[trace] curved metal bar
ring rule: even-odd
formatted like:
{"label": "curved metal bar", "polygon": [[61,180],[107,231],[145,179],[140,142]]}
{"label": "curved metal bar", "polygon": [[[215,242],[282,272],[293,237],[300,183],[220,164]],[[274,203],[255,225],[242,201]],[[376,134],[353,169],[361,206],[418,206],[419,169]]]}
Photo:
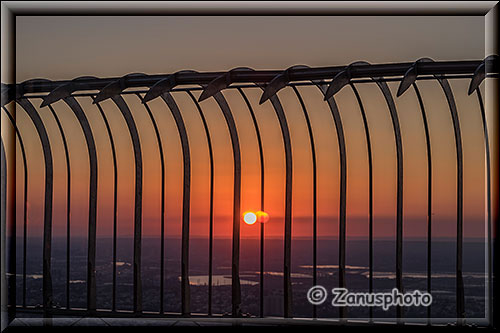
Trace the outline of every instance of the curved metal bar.
{"label": "curved metal bar", "polygon": [[234,81],[233,76],[236,74],[243,72],[253,72],[254,70],[250,68],[246,67],[238,67],[230,70],[226,73],[212,80],[209,84],[205,86],[199,98],[200,102],[211,97],[222,90],[227,88]]}
{"label": "curved metal bar", "polygon": [[[278,75],[267,88],[260,87],[265,91],[259,103],[261,104],[268,99],[270,99],[279,120],[285,147],[286,168],[285,211],[284,272],[284,307],[285,317],[290,317],[292,305],[291,270],[291,216],[292,170],[292,162],[290,136],[284,112],[278,98],[275,95],[277,91],[285,86],[282,81],[289,80],[287,73],[289,72],[285,70],[284,74]],[[234,135],[230,133],[232,138],[235,167],[235,199],[234,204],[238,203],[238,215],[234,211],[233,222],[233,314],[239,316],[240,310],[241,293],[239,279],[239,221],[236,221],[236,216],[239,216],[239,210],[241,179],[241,165],[239,153],[239,142],[238,145],[238,156],[236,156],[235,149],[235,142],[238,138],[235,126],[230,124],[234,119],[228,120],[227,114],[232,117],[229,107],[219,90],[227,88],[233,81],[232,74],[238,72],[252,72],[253,70],[249,68],[235,68],[229,72],[212,80],[200,96],[201,101],[213,95],[223,112],[227,122],[230,132],[234,131]],[[263,316],[263,238],[264,228],[261,224],[261,297],[260,301],[261,305],[261,316]],[[252,109],[245,95],[240,91],[252,115],[255,127],[257,123]],[[261,153],[261,190],[263,194],[263,165],[262,149],[260,149]],[[238,168],[239,179],[236,182],[236,172]],[[263,206],[263,195],[261,197],[261,206]],[[238,301],[234,302],[237,296]],[[227,111],[223,110],[227,107]],[[238,191],[238,199],[236,194]],[[237,280],[235,277],[237,272]]]}
{"label": "curved metal bar", "polygon": [[52,282],[51,269],[52,218],[53,184],[53,160],[51,148],[47,132],[42,120],[33,106],[28,99],[18,99],[17,103],[25,110],[35,126],[42,145],[45,165],[45,184],[44,207],[44,220],[43,243],[43,305],[45,316],[50,318],[53,302]]}
{"label": "curved metal bar", "polygon": [[[245,93],[241,88],[237,88],[237,89],[244,100],[252,118],[252,121],[256,134],[259,151],[260,173],[260,210],[264,211],[265,198],[264,194],[265,182],[265,174],[263,148],[262,140],[258,123],[253,109]],[[260,296],[259,300],[260,316],[262,319],[264,316],[264,231],[265,233],[264,223],[261,223],[260,230]]]}
{"label": "curved metal bar", "polygon": [[286,172],[285,179],[285,219],[284,242],[284,317],[292,317],[292,294],[291,271],[291,238],[292,216],[292,196],[293,174],[293,162],[290,135],[286,117],[279,99],[276,94],[280,90],[285,87],[291,79],[290,72],[296,69],[307,69],[307,66],[297,65],[289,68],[278,75],[265,87],[260,87],[264,91],[259,102],[261,104],[270,99],[280,124],[285,152]]}
{"label": "curved metal bar", "polygon": [[143,175],[142,152],[137,127],[127,104],[121,96],[122,95],[116,95],[111,98],[119,109],[127,125],[132,142],[134,152],[135,170],[135,186],[134,231],[134,247],[133,270],[133,309],[134,313],[142,313],[142,290],[141,267],[141,253],[142,231],[142,211]]}
{"label": "curved metal bar", "polygon": [[[65,81],[65,83],[57,86],[48,92],[50,93],[43,97],[40,107],[44,107],[71,95],[74,92],[79,90],[77,83],[87,80],[94,80],[98,78],[91,76],[83,76],[74,79],[70,81]],[[27,84],[31,81],[39,81],[43,84],[53,84],[54,82],[48,80],[43,79],[39,80],[30,80],[30,81],[21,83],[22,87],[20,92],[20,96],[24,95],[25,91],[25,87],[30,84]]]}
{"label": "curved metal bar", "polygon": [[183,154],[183,196],[182,231],[181,241],[182,245],[181,252],[181,311],[184,316],[190,316],[190,297],[189,274],[189,234],[190,212],[190,189],[191,173],[189,143],[185,126],[181,113],[175,101],[169,92],[174,87],[178,84],[176,77],[182,73],[196,73],[192,71],[180,71],[156,82],[146,94],[143,99],[144,103],[160,96],[167,105],[173,115],[178,131],[180,137]]}
{"label": "curved metal bar", "polygon": [[[233,149],[234,171],[234,195],[233,218],[233,255],[232,278],[232,309],[233,316],[240,316],[241,310],[240,306],[241,300],[241,291],[239,277],[239,259],[240,229],[239,222],[241,191],[241,161],[239,143],[237,132],[232,114],[228,105],[220,91],[228,87],[234,80],[234,75],[244,72],[253,72],[253,69],[245,67],[239,67],[231,70],[225,74],[219,76],[212,80],[207,86],[203,86],[203,91],[199,98],[199,102],[213,96],[224,114],[231,138]],[[264,227],[261,223],[261,262],[260,291],[260,306],[261,318],[263,315],[263,269]],[[258,127],[253,111],[244,93],[240,89],[240,93],[247,104],[252,116],[255,128],[258,132]],[[261,158],[261,206],[263,206],[263,188],[264,184],[263,179],[263,163],[262,150],[260,146]],[[258,133],[258,139],[260,140],[260,134]]]}
{"label": "curved metal bar", "polygon": [[113,257],[112,280],[112,311],[116,311],[116,279],[117,245],[117,194],[118,184],[117,163],[116,150],[114,141],[109,123],[104,111],[99,103],[95,103],[105,124],[107,134],[110,144],[112,153],[113,171]]}
{"label": "curved metal bar", "polygon": [[67,256],[66,265],[66,298],[67,308],[70,308],[70,211],[71,183],[70,164],[67,143],[61,123],[51,104],[59,100],[63,100],[70,108],[76,116],[85,137],[88,152],[90,173],[89,184],[89,213],[87,267],[87,309],[93,313],[96,309],[96,265],[95,261],[96,253],[96,230],[97,208],[97,155],[94,137],[88,121],[81,107],[74,97],[70,96],[76,89],[75,83],[82,80],[95,77],[80,77],[56,88],[44,97],[40,107],[48,106],[56,122],[63,141],[65,152],[67,175],[67,237],[66,252]]}
{"label": "curved metal bar", "polygon": [[[296,87],[292,86],[301,106],[307,125],[310,144],[313,173],[313,177],[312,181],[313,185],[313,286],[317,286],[317,165],[315,145],[314,137],[311,123],[308,112],[302,97],[300,93]],[[317,315],[316,310],[317,310],[315,305],[313,308],[313,318],[316,318]]]}
{"label": "curved metal bar", "polygon": [[479,87],[482,82],[486,77],[486,72],[490,73],[495,70],[495,67],[497,67],[499,62],[499,55],[491,55],[486,57],[483,61],[476,69],[471,80],[468,91],[468,95],[471,95]]}
{"label": "curved metal bar", "polygon": [[[327,99],[327,100],[334,122],[336,129],[339,148],[340,168],[340,191],[339,214],[339,288],[345,288],[345,265],[346,267],[345,259],[346,237],[346,206],[347,184],[347,158],[343,125],[339,110],[333,95]],[[327,90],[328,92],[326,85],[319,83],[317,86],[326,97]],[[346,309],[343,307],[339,307],[339,317],[343,319],[346,315]]]}
{"label": "curved metal bar", "polygon": [[162,93],[167,92],[173,89],[177,84],[177,82],[175,78],[176,77],[176,73],[171,75],[170,75],[154,84],[147,92],[143,99],[144,103],[156,98],[160,96]]}
{"label": "curved metal bar", "polygon": [[[68,176],[69,179],[70,167],[66,143],[60,122],[55,112],[51,106],[54,102],[62,99],[70,108],[76,116],[85,137],[88,152],[90,173],[89,184],[89,213],[88,240],[87,267],[87,307],[89,311],[95,312],[96,308],[96,230],[97,208],[97,175],[98,171],[96,146],[92,131],[89,122],[80,105],[75,98],[69,95],[77,89],[75,83],[89,77],[81,77],[73,80],[69,83],[58,87],[43,99],[41,106],[49,106],[52,113],[55,118],[64,141]],[[70,245],[69,212],[67,212],[68,216],[67,245],[67,283],[66,287],[67,293],[67,305],[69,309],[69,257]],[[69,184],[68,186],[68,199],[70,196]],[[68,185],[71,180],[68,179]]]}
{"label": "curved metal bar", "polygon": [[213,149],[212,144],[211,137],[206,119],[198,102],[190,90],[186,92],[190,97],[193,102],[196,106],[204,127],[209,153],[210,176],[209,185],[210,200],[209,205],[209,259],[208,292],[208,315],[211,316],[212,314],[212,301],[213,267],[213,238],[214,216],[213,212],[214,208],[214,162]]}
{"label": "curved metal bar", "polygon": [[[366,143],[367,150],[368,166],[368,176],[369,198],[368,197],[369,205],[369,292],[372,293],[373,291],[373,158],[370,132],[365,110],[362,102],[361,97],[354,83],[350,82],[350,86],[356,98],[360,111],[362,117]],[[373,309],[371,306],[369,310],[370,318],[371,320],[373,317]]]}
{"label": "curved metal bar", "polygon": [[[347,66],[345,70],[339,73],[333,78],[328,87],[324,93],[324,98],[325,102],[329,98],[334,95],[338,92],[345,86],[349,84],[351,80],[351,69],[353,64],[351,64]],[[357,63],[361,64],[360,62]]]}
{"label": "curved metal bar", "polygon": [[[431,254],[432,246],[432,156],[431,147],[430,134],[427,117],[422,97],[415,81],[412,85],[418,100],[419,105],[421,113],[424,129],[426,143],[427,163],[427,173],[428,177],[427,182],[427,291],[430,295],[431,291],[431,277],[432,271],[431,267],[432,258]],[[431,315],[431,306],[429,305],[427,309],[427,316],[430,321]]]}
{"label": "curved metal bar", "polygon": [[[26,273],[27,251],[27,195],[28,191],[27,172],[27,163],[24,146],[20,133],[14,120],[4,106],[21,95],[24,91],[24,84],[19,85],[17,89],[3,89],[6,86],[2,84],[2,106],[12,123],[20,141],[21,149],[23,158],[24,172],[24,181],[23,232],[23,293],[22,297],[23,307],[26,307]],[[8,304],[12,304],[8,312],[8,316],[13,319],[15,317],[16,295],[16,261],[14,260],[9,263],[9,270],[13,277],[10,279],[9,288],[14,291],[9,294],[9,299]],[[16,230],[15,221],[13,221],[14,225],[12,231],[9,253],[13,254],[11,258],[16,258]],[[51,279],[49,275],[47,281],[44,277],[43,284],[43,296],[47,290],[48,294],[52,295],[52,288]],[[52,299],[46,302],[44,297],[43,304],[46,317],[50,317],[49,311],[52,306]],[[44,244],[48,244],[50,249],[51,240],[46,242],[51,235],[47,235],[46,231],[45,216],[44,217]],[[26,83],[42,81],[47,82],[49,80],[41,79],[26,80]],[[44,269],[46,268],[45,264],[46,254],[44,252]],[[53,184],[50,184],[50,191],[53,191]],[[43,127],[43,122],[40,121],[41,127]],[[46,198],[48,189],[46,185]],[[50,266],[50,256],[49,258],[49,268]],[[52,204],[50,210],[52,213]],[[50,268],[48,269],[50,276]],[[53,169],[51,164],[50,169]],[[41,140],[43,147],[43,140]],[[35,125],[37,129],[39,127]],[[50,283],[46,283],[50,280]]]}
{"label": "curved metal bar", "polygon": [[190,217],[190,202],[191,180],[191,167],[189,143],[184,121],[180,111],[175,101],[169,92],[163,92],[161,97],[170,110],[175,121],[181,141],[183,157],[183,202],[182,213],[181,268],[181,311],[183,316],[190,316],[190,297],[189,274],[189,239]]}
{"label": "curved metal bar", "polygon": [[70,220],[71,198],[71,178],[70,163],[68,147],[66,137],[61,124],[60,120],[52,106],[49,104],[49,109],[55,120],[57,124],[60,135],[62,139],[64,149],[66,166],[67,176],[66,183],[67,181],[66,196],[66,219],[67,223],[66,236],[66,306],[69,310],[70,306]]}
{"label": "curved metal bar", "polygon": [[157,123],[153,114],[147,103],[143,103],[143,99],[140,94],[136,94],[136,95],[144,106],[152,123],[154,129],[160,157],[161,175],[161,214],[160,219],[161,227],[160,234],[161,232],[160,257],[160,308],[159,310],[160,314],[164,314],[164,246],[165,214],[165,165],[164,156],[163,145]]}
{"label": "curved metal bar", "polygon": [[285,219],[284,242],[284,317],[288,318],[292,317],[292,293],[291,270],[291,238],[292,216],[292,194],[293,172],[293,164],[291,142],[290,134],[285,114],[281,103],[276,95],[273,95],[268,98],[272,104],[280,124],[285,152],[285,165],[286,169],[285,180]]}
{"label": "curved metal bar", "polygon": [[487,200],[487,234],[488,238],[487,242],[488,254],[488,260],[487,264],[488,268],[488,313],[489,319],[488,321],[490,325],[492,324],[493,312],[492,268],[492,257],[491,253],[492,249],[491,238],[492,240],[491,215],[491,162],[489,142],[489,137],[486,118],[485,108],[479,86],[475,89],[479,105],[482,121],[485,148],[486,168],[486,178]]}
{"label": "curved metal bar", "polygon": [[420,63],[425,62],[426,62],[426,58],[422,58],[422,59],[417,60],[407,71],[402,79],[398,88],[397,95],[395,96],[399,97],[416,81],[418,74],[418,67]]}
{"label": "curved metal bar", "polygon": [[[403,227],[403,150],[400,126],[396,108],[391,92],[387,84],[382,78],[376,77],[371,77],[372,81],[376,83],[379,89],[382,93],[384,97],[391,116],[395,138],[397,161],[397,209],[396,232],[396,286],[400,293],[403,289],[402,280],[402,275]],[[331,95],[332,96],[350,82],[352,76],[351,72],[361,65],[361,67],[369,65],[369,63],[363,61],[359,61],[351,64],[342,72],[336,75],[330,84],[325,94],[325,98]],[[403,313],[401,306],[397,306],[397,317],[401,318]]]}
{"label": "curved metal bar", "polygon": [[13,117],[7,110],[3,105],[2,109],[6,114],[14,129],[16,135],[19,141],[20,146],[23,165],[23,266],[22,299],[22,306],[26,308],[26,273],[27,251],[27,207],[28,185],[28,167],[25,149],[24,143],[20,132]]}
{"label": "curved metal bar", "polygon": [[261,87],[264,91],[259,101],[259,104],[262,104],[273,96],[277,94],[278,91],[286,87],[291,80],[291,75],[290,77],[291,72],[295,69],[311,69],[307,66],[303,65],[296,65],[288,68],[277,75],[268,83],[266,87]]}
{"label": "curved metal bar", "polygon": [[96,229],[97,207],[97,184],[98,170],[96,146],[92,130],[87,118],[80,105],[73,96],[63,97],[64,102],[69,106],[77,118],[85,137],[88,152],[90,176],[89,177],[89,197],[88,230],[87,276],[87,309],[92,312],[96,310]]}
{"label": "curved metal bar", "polygon": [[233,115],[226,100],[220,92],[213,95],[223,114],[228,128],[231,139],[233,154],[234,169],[233,194],[233,224],[232,247],[232,316],[237,317],[241,316],[241,289],[239,272],[240,254],[240,226],[241,182],[241,156],[239,139]]}
{"label": "curved metal bar", "polygon": [[[333,98],[333,93],[331,87],[325,87],[323,81],[313,81],[323,94],[328,102],[335,124],[337,132],[339,147],[339,152],[341,164],[340,181],[340,194],[339,221],[339,287],[345,288],[345,261],[346,209],[347,168],[346,154],[344,134],[341,117],[336,104]],[[297,69],[306,69],[309,67],[300,65],[290,67],[272,80],[261,97],[260,103],[270,98],[273,98],[278,91],[287,85],[290,80],[290,71]],[[345,315],[345,308],[341,307],[339,310],[339,315],[342,319]],[[334,78],[330,86],[336,83]],[[337,81],[342,72],[336,77]],[[285,244],[286,242],[286,231],[285,232]],[[291,191],[291,180],[290,182],[290,193]],[[329,94],[332,96],[327,96]],[[286,258],[286,249],[285,256]]]}
{"label": "curved metal bar", "polygon": [[107,134],[110,144],[112,154],[113,170],[113,257],[112,280],[112,311],[116,311],[116,279],[117,245],[117,195],[118,183],[117,164],[116,149],[113,137],[109,123],[104,111],[99,103],[95,103],[104,122],[106,129]]}
{"label": "curved metal bar", "polygon": [[[454,129],[456,152],[457,178],[457,245],[456,268],[456,300],[457,322],[461,326],[464,315],[464,289],[462,271],[463,234],[463,154],[460,123],[456,106],[451,87],[447,79],[443,76],[433,74],[434,78],[438,81],[444,93],[448,103]],[[415,62],[407,72],[406,75],[400,85],[400,89],[401,93],[413,82],[417,79],[417,70],[424,64],[434,62],[429,58],[421,58]],[[484,66],[481,68],[477,68],[475,77],[471,82],[471,86],[480,84],[481,80],[481,72],[484,72]]]}
{"label": "curved metal bar", "polygon": [[139,78],[147,76],[143,73],[132,73],[124,76],[108,84],[102,88],[100,92],[96,95],[94,99],[94,103],[102,102],[103,101],[119,94],[128,87],[129,79],[132,78]]}
{"label": "curved metal bar", "polygon": [[[402,271],[403,245],[403,148],[401,132],[397,111],[392,94],[386,82],[378,81],[377,78],[373,78],[383,95],[391,115],[395,139],[397,160],[397,203],[396,212],[397,216],[396,223],[396,287],[401,294],[403,292]],[[396,307],[397,318],[401,318],[403,315],[403,310],[401,306]]]}
{"label": "curved metal bar", "polygon": [[183,70],[172,74],[158,81],[153,85],[151,87],[146,93],[143,99],[144,104],[145,103],[159,97],[164,93],[169,92],[175,87],[179,84],[177,77],[183,74],[196,74],[197,72],[190,70]]}
{"label": "curved metal bar", "polygon": [[[15,319],[16,315],[16,230],[15,212],[7,222],[7,209],[8,177],[6,154],[3,139],[0,140],[1,146],[1,205],[2,249],[2,287],[3,291],[6,296],[7,302],[2,304],[2,311],[6,313],[6,326]],[[15,186],[15,175],[13,175],[14,183]],[[12,157],[15,159],[15,152]],[[3,285],[6,279],[7,284]],[[11,203],[11,207],[16,205]],[[2,312],[2,314],[2,321],[4,318]],[[11,201],[15,203],[15,199]],[[15,169],[13,171],[15,174]]]}
{"label": "curved metal bar", "polygon": [[457,323],[461,325],[465,314],[464,311],[464,288],[462,270],[463,237],[463,154],[461,133],[461,129],[456,105],[452,91],[447,79],[443,77],[435,76],[440,85],[446,97],[449,107],[454,129],[456,149],[457,171],[457,231],[456,282]]}
{"label": "curved metal bar", "polygon": [[[394,132],[396,149],[397,171],[397,179],[396,228],[396,286],[399,292],[403,293],[402,272],[403,250],[403,147],[400,126],[397,111],[392,94],[387,84],[382,78],[376,77],[371,78],[376,84],[383,95],[390,113]],[[350,69],[354,65],[370,65],[366,62],[357,62],[348,66],[347,75],[351,77]],[[396,309],[398,321],[403,315],[403,308],[398,305]]]}

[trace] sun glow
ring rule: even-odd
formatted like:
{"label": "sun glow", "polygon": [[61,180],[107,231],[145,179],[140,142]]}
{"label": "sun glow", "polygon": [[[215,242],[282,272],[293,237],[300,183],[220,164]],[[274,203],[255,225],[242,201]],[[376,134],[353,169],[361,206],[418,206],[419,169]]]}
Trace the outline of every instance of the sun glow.
{"label": "sun glow", "polygon": [[260,223],[265,223],[269,221],[269,214],[263,211],[258,211],[257,213],[256,211],[257,221]]}

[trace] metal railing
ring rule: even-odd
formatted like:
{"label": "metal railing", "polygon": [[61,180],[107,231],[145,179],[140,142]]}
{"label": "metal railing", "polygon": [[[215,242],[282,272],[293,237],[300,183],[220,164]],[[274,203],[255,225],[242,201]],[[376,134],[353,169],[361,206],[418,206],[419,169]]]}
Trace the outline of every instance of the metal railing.
{"label": "metal railing", "polygon": [[[490,147],[483,101],[479,87],[486,77],[499,77],[497,56],[491,56],[482,61],[432,61],[424,58],[413,63],[369,64],[361,61],[347,66],[310,68],[306,66],[295,66],[283,71],[237,68],[227,72],[198,73],[186,70],[169,75],[130,74],[120,78],[82,77],[69,81],[30,80],[15,85],[2,85],[2,109],[10,121],[22,153],[24,186],[21,190],[23,194],[23,241],[22,304],[16,304],[16,260],[11,259],[9,268],[9,307],[14,312],[35,311],[26,306],[28,160],[22,134],[16,124],[15,115],[7,110],[10,104],[17,103],[29,115],[41,143],[46,177],[44,178],[44,206],[43,225],[43,310],[46,317],[60,314],[83,313],[70,307],[71,171],[66,131],[51,104],[62,100],[74,114],[84,135],[89,161],[88,244],[87,245],[87,315],[110,315],[96,308],[96,224],[97,224],[98,185],[98,156],[94,133],[78,98],[91,96],[107,129],[106,133],[112,152],[113,171],[113,269],[111,315],[117,315],[116,266],[117,266],[117,194],[119,189],[117,151],[110,124],[100,103],[110,98],[120,111],[132,142],[135,170],[133,242],[133,314],[147,316],[142,309],[142,281],[141,280],[142,219],[143,219],[143,155],[138,131],[131,109],[123,97],[126,95],[137,96],[145,110],[134,110],[134,114],[145,111],[152,124],[161,162],[161,239],[159,301],[158,315],[168,315],[164,312],[165,272],[165,170],[163,143],[158,123],[148,103],[159,96],[173,115],[181,142],[183,161],[182,218],[181,218],[181,312],[177,315],[190,316],[189,242],[190,241],[191,158],[190,145],[182,112],[171,92],[185,92],[193,102],[202,121],[209,154],[209,272],[208,272],[208,316],[212,316],[214,189],[214,154],[211,133],[200,102],[213,96],[226,122],[230,138],[234,163],[233,198],[232,199],[232,317],[241,317],[241,286],[240,285],[241,146],[232,109],[221,91],[225,89],[235,89],[246,104],[258,142],[260,168],[260,209],[264,210],[264,147],[256,116],[245,89],[260,87],[263,92],[259,104],[270,101],[280,125],[285,161],[285,217],[284,216],[283,299],[284,318],[292,318],[291,250],[293,164],[288,118],[277,94],[282,89],[290,86],[299,103],[306,122],[311,149],[313,196],[313,285],[317,283],[317,214],[318,190],[316,145],[308,110],[299,89],[300,86],[317,86],[330,110],[336,130],[341,174],[339,175],[340,197],[337,203],[339,209],[339,287],[346,287],[346,197],[347,197],[347,151],[341,113],[334,95],[347,85],[355,96],[363,122],[368,157],[369,291],[373,291],[373,150],[372,150],[372,135],[361,95],[356,86],[374,82],[383,96],[392,121],[393,136],[396,149],[396,289],[403,291],[403,146],[397,108],[387,82],[400,82],[397,98],[412,86],[417,99],[424,127],[427,167],[427,291],[431,292],[432,188],[432,156],[428,118],[419,87],[418,80],[436,80],[440,85],[448,103],[455,139],[457,173],[456,171],[456,323],[461,324],[465,314],[463,281],[463,152],[461,126],[449,80],[470,80],[469,94],[476,93],[484,131],[486,157],[488,264],[488,318],[491,319],[492,301],[491,221],[491,170],[490,170]],[[57,125],[58,132],[63,142],[67,180],[66,194],[66,309],[54,309],[51,259],[54,185],[53,150],[47,128],[31,101],[42,98],[41,108],[48,107]],[[260,317],[264,317],[264,224],[260,226]],[[4,140],[2,139],[2,222],[5,221],[6,199],[6,183],[13,178],[7,176]],[[15,258],[15,228],[11,228],[9,258]],[[398,320],[404,317],[403,308],[397,307]],[[339,319],[346,318],[344,307],[339,309]],[[197,100],[192,91],[202,91]],[[312,317],[316,317],[316,306]],[[374,318],[370,307],[370,318]]]}

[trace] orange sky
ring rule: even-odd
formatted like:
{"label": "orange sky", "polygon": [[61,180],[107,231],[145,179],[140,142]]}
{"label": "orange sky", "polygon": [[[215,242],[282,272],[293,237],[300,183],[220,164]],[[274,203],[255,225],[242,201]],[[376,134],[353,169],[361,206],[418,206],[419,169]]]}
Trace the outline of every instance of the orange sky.
{"label": "orange sky", "polygon": [[[453,236],[455,229],[455,163],[454,136],[447,104],[436,82],[419,83],[426,102],[430,124],[433,155],[435,237]],[[395,152],[391,121],[383,98],[374,84],[358,87],[366,102],[366,111],[371,128],[374,159],[374,196],[375,236],[391,237],[395,230]],[[426,233],[426,157],[421,117],[414,94],[410,92],[396,100],[402,128],[404,148],[404,189],[405,236],[422,238]],[[315,87],[300,88],[312,120],[317,150],[319,235],[324,236],[337,236],[339,158],[335,128],[328,108]],[[481,122],[476,99],[465,95],[467,82],[453,81],[463,130],[465,179],[464,197],[465,235],[480,238],[484,233],[482,222],[484,215],[484,169]],[[367,236],[368,195],[366,146],[360,113],[352,93],[347,87],[336,96],[344,125],[348,157],[348,236]],[[292,137],[294,172],[293,191],[293,236],[304,237],[312,234],[312,165],[307,130],[300,106],[292,90],[286,87],[279,95],[287,115]],[[267,225],[267,236],[278,237],[283,233],[284,195],[284,153],[279,125],[270,103],[258,105],[261,90],[249,88],[248,93],[262,132],[265,160],[265,208],[272,218]],[[172,93],[184,114],[191,147],[192,173],[192,221],[191,236],[195,237],[208,235],[209,174],[208,153],[201,119],[186,93]],[[201,103],[208,121],[214,146],[215,170],[215,237],[231,236],[232,188],[232,154],[229,135],[221,112],[213,99]],[[136,96],[126,96],[138,126],[143,152],[144,174],[143,235],[157,235],[160,229],[160,167],[158,151],[152,126]],[[166,235],[180,235],[182,164],[180,143],[172,116],[160,98],[150,103],[161,133],[166,155]],[[88,162],[84,137],[72,112],[62,101],[54,105],[68,136],[72,173],[72,234],[86,235],[88,200]],[[242,149],[242,211],[260,209],[260,179],[258,146],[248,110],[236,91],[229,90],[224,93],[235,115]],[[118,153],[119,177],[119,235],[131,235],[133,231],[134,173],[133,151],[125,123],[112,101],[104,101],[102,105],[110,121]],[[89,98],[79,98],[94,131],[98,152],[99,167],[98,214],[98,235],[110,235],[112,231],[112,167],[111,152],[103,122]],[[29,168],[29,198],[30,234],[41,234],[44,169],[39,166],[43,160],[35,130],[23,110],[18,110],[18,122],[26,140]],[[54,153],[54,235],[65,235],[65,210],[66,176],[63,146],[54,121],[48,109],[37,109],[46,123]],[[259,227],[242,225],[242,237],[259,236]],[[18,189],[22,188],[22,161],[18,154]],[[22,194],[18,191],[18,213],[22,212]],[[33,102],[36,107],[41,100],[34,98]],[[398,85],[390,84],[394,93]]]}
{"label": "orange sky", "polygon": [[[484,22],[482,17],[219,17],[71,17],[17,17],[17,82],[31,78],[70,79],[81,75],[118,76],[132,72],[167,73],[183,69],[224,70],[243,65],[258,68],[282,68],[302,63],[312,66],[340,65],[363,59],[372,62],[413,61],[424,55],[439,60],[478,59],[484,58]],[[455,233],[455,161],[454,138],[448,107],[438,82],[419,82],[428,113],[433,151],[434,237],[453,237]],[[383,98],[375,84],[359,86],[371,128],[374,159],[374,208],[376,237],[392,237],[395,231],[395,151],[391,120]],[[422,237],[426,235],[426,159],[424,135],[420,113],[415,95],[411,89],[396,101],[403,135],[404,155],[404,232],[406,237]],[[484,158],[481,121],[476,96],[466,96],[468,81],[452,81],[462,128],[464,151],[464,232],[466,237],[482,237],[484,233]],[[301,87],[314,129],[318,162],[318,200],[319,232],[321,236],[335,236],[337,232],[339,159],[336,132],[328,107],[315,87]],[[348,159],[347,236],[367,236],[368,201],[366,145],[360,112],[352,92],[346,87],[336,96],[345,130]],[[284,107],[290,128],[293,151],[293,236],[312,235],[311,156],[306,124],[299,103],[290,87],[278,93]],[[264,143],[266,186],[266,210],[271,216],[265,233],[270,237],[283,235],[284,153],[279,123],[269,101],[259,107],[260,89],[247,89],[247,93],[258,118]],[[172,94],[183,113],[191,146],[192,174],[192,237],[208,235],[208,152],[201,120],[187,93],[177,92]],[[231,236],[232,188],[232,156],[230,139],[221,111],[212,98],[201,103],[209,124],[215,151],[215,237]],[[160,166],[154,132],[144,108],[133,95],[126,98],[140,132],[144,164],[143,234],[158,235],[160,206]],[[166,235],[180,235],[182,164],[180,143],[172,116],[162,101],[158,99],[149,103],[158,122],[166,153]],[[88,163],[83,134],[73,114],[62,101],[53,104],[68,136],[72,173],[72,235],[85,235],[87,231]],[[236,90],[225,90],[224,94],[235,116],[242,148],[242,211],[259,209],[260,180],[257,142],[248,110]],[[133,230],[133,205],[134,171],[132,146],[125,123],[114,103],[106,100],[102,105],[110,121],[118,151],[119,179],[119,235],[131,235]],[[112,170],[111,153],[104,124],[90,98],[79,98],[95,135],[99,159],[98,235],[110,235],[112,230]],[[16,120],[23,134],[29,160],[29,236],[41,236],[43,197],[43,157],[35,129],[25,113],[19,109]],[[47,108],[39,109],[40,100],[35,98],[34,103],[46,125],[54,154],[54,236],[65,234],[65,206],[66,176],[62,142],[54,120]],[[257,236],[259,227],[242,225],[242,237]],[[17,154],[17,187],[22,188],[22,162]],[[18,212],[22,212],[20,190],[17,195]],[[2,113],[2,131],[9,121]],[[398,85],[390,82],[391,91],[395,94]],[[266,54],[255,54],[257,44]],[[347,33],[337,34],[332,32],[341,27]],[[44,57],[35,52],[43,46]]]}

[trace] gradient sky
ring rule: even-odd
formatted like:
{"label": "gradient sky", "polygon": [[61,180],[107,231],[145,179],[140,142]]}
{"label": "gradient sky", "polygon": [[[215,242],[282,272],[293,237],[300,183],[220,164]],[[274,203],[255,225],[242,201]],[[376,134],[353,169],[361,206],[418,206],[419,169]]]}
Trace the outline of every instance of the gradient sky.
{"label": "gradient sky", "polygon": [[[258,69],[283,69],[293,65],[325,66],[344,65],[361,59],[374,63],[413,61],[423,56],[437,60],[484,59],[484,17],[179,17],[20,17],[16,18],[16,67],[17,83],[31,78],[70,79],[83,75],[120,76],[133,72],[154,73],[171,73],[179,70],[216,71],[242,66]],[[437,82],[419,82],[428,112],[432,141],[434,177],[434,237],[453,237],[455,232],[455,159],[454,138],[448,106]],[[373,135],[375,237],[393,237],[395,230],[395,184],[396,164],[392,125],[383,97],[374,84],[359,86]],[[406,237],[423,237],[426,233],[426,155],[422,122],[415,94],[410,90],[396,101],[402,128],[404,149],[404,233]],[[468,81],[452,81],[461,122],[464,148],[464,230],[467,237],[482,237],[484,233],[484,160],[481,120],[475,95],[466,96]],[[337,236],[339,159],[335,129],[327,106],[316,87],[301,88],[313,125],[318,157],[318,196],[319,234],[323,236]],[[344,124],[348,156],[347,235],[351,237],[367,235],[368,190],[366,146],[360,113],[352,92],[346,87],[336,97]],[[278,94],[286,112],[291,132],[294,159],[293,236],[308,236],[312,234],[311,213],[311,156],[306,125],[298,101],[289,87]],[[284,157],[279,123],[269,102],[258,105],[261,91],[249,88],[248,94],[262,130],[266,168],[266,209],[271,217],[266,232],[269,237],[283,235]],[[185,93],[172,93],[185,116],[192,153],[192,237],[206,236],[208,232],[208,155],[202,124],[195,107]],[[215,150],[215,237],[231,235],[232,187],[232,157],[230,141],[223,117],[215,102],[210,99],[201,104],[209,123]],[[153,129],[143,107],[134,95],[126,98],[139,128],[144,160],[144,235],[157,235],[159,231],[160,197],[160,167]],[[68,135],[72,173],[72,234],[84,236],[87,230],[88,164],[83,135],[70,109],[61,101],[53,104]],[[149,103],[159,124],[166,152],[167,182],[166,215],[167,235],[180,235],[182,168],[181,149],[174,121],[163,102],[158,99]],[[259,209],[259,172],[258,149],[249,113],[236,91],[227,90],[223,93],[234,111],[242,147],[242,211]],[[133,153],[124,121],[111,100],[101,103],[109,119],[118,149],[119,179],[119,235],[131,235],[133,228]],[[98,235],[111,235],[112,185],[111,153],[104,124],[90,98],[79,98],[94,131],[99,158]],[[18,111],[17,120],[27,143],[30,184],[29,204],[30,236],[42,235],[43,181],[42,153],[32,124],[24,112]],[[66,176],[62,142],[48,108],[39,109],[48,130],[55,157],[55,176],[54,235],[63,235],[65,231],[65,202]],[[242,237],[258,236],[259,227],[243,225]],[[22,162],[18,155],[18,188],[22,188]],[[18,212],[22,212],[21,195],[18,191]],[[398,85],[391,82],[390,87],[394,94]],[[32,100],[37,108],[41,100]],[[2,113],[2,127],[7,119]]]}

